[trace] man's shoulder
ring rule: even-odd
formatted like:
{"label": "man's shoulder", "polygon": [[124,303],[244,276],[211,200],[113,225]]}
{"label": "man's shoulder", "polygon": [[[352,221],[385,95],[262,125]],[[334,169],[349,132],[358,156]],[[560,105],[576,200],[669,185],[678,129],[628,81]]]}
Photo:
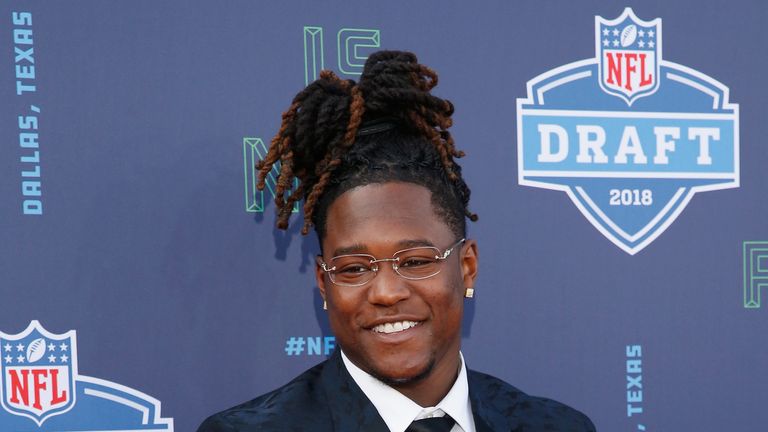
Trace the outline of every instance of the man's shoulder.
{"label": "man's shoulder", "polygon": [[589,418],[578,410],[551,399],[533,396],[527,394],[502,380],[487,374],[470,370],[468,374],[470,397],[472,401],[473,411],[489,424],[492,430],[506,430],[537,431],[544,430],[556,432],[592,432],[596,430]]}
{"label": "man's shoulder", "polygon": [[216,432],[277,431],[303,431],[305,425],[317,424],[322,422],[322,417],[328,415],[327,400],[319,383],[321,373],[328,362],[326,361],[315,366],[298,376],[282,387],[251,400],[208,417],[199,427],[198,432]]}

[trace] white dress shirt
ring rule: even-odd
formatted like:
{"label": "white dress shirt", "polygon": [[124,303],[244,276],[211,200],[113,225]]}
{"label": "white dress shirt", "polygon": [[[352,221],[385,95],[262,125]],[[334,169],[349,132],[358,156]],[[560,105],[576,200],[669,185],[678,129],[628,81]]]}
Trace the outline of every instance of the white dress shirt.
{"label": "white dress shirt", "polygon": [[457,422],[450,432],[475,432],[475,426],[468,391],[468,381],[463,355],[459,352],[461,364],[458,377],[445,397],[435,407],[422,407],[393,388],[385,384],[359,368],[350,361],[342,350],[341,356],[345,366],[354,380],[375,407],[391,432],[404,432],[414,420],[432,417],[441,417],[447,414]]}

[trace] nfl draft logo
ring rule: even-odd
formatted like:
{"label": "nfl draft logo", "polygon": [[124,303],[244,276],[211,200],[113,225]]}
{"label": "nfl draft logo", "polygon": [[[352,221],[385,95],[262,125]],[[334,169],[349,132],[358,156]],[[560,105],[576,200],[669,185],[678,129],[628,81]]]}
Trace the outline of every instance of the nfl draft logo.
{"label": "nfl draft logo", "polygon": [[518,181],[521,185],[564,191],[588,220],[609,240],[629,254],[635,254],[650,244],[676,219],[696,192],[739,187],[738,105],[730,103],[728,87],[705,74],[662,58],[662,19],[641,20],[629,7],[616,19],[595,18],[595,57],[564,65],[539,75],[527,83],[527,97],[517,100]]}
{"label": "nfl draft logo", "polygon": [[77,374],[76,345],[75,332],[71,331],[59,335],[48,332],[35,320],[25,330],[17,335],[10,335],[0,332],[0,349],[2,353],[2,386],[0,390],[2,397],[2,405],[8,412],[30,418],[39,426],[49,417],[65,413],[73,407],[74,403],[75,378]]}
{"label": "nfl draft logo", "polygon": [[2,407],[0,411],[0,432],[57,432],[68,431],[91,432],[173,432],[173,419],[161,417],[159,401],[143,393],[117,383],[78,374],[76,331],[72,330],[62,334],[48,332],[38,321],[32,320],[26,329],[17,334],[7,334],[0,331],[0,399]]}

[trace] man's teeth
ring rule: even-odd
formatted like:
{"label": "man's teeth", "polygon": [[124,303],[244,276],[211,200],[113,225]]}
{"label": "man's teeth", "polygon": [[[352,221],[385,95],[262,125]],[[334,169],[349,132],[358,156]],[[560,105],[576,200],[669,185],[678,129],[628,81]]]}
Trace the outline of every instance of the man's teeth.
{"label": "man's teeth", "polygon": [[409,321],[399,321],[401,322],[387,323],[378,325],[373,328],[374,332],[389,334],[390,333],[399,332],[416,326],[419,322]]}

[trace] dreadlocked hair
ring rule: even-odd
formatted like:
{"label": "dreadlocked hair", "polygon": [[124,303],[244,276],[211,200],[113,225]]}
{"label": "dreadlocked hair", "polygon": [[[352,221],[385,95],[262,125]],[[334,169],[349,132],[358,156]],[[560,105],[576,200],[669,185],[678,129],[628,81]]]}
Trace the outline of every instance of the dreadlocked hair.
{"label": "dreadlocked hair", "polygon": [[[448,128],[452,125],[453,105],[447,100],[431,95],[430,90],[438,84],[437,74],[431,69],[418,63],[415,54],[398,51],[379,51],[369,56],[358,83],[340,78],[328,70],[321,71],[319,78],[295,96],[288,110],[283,113],[280,129],[272,140],[268,153],[257,165],[257,189],[263,190],[266,178],[279,161],[280,167],[276,182],[275,201],[278,215],[277,226],[287,230],[289,218],[296,202],[305,198],[302,234],[307,234],[313,224],[321,240],[325,233],[325,218],[329,205],[345,191],[365,184],[401,181],[422,185],[431,191],[433,208],[459,237],[466,231],[465,216],[474,222],[478,217],[468,210],[470,191],[461,176],[461,167],[453,160],[465,155],[457,149]],[[361,125],[383,123],[380,131],[369,133],[361,130]],[[290,191],[296,179],[299,186]]]}

